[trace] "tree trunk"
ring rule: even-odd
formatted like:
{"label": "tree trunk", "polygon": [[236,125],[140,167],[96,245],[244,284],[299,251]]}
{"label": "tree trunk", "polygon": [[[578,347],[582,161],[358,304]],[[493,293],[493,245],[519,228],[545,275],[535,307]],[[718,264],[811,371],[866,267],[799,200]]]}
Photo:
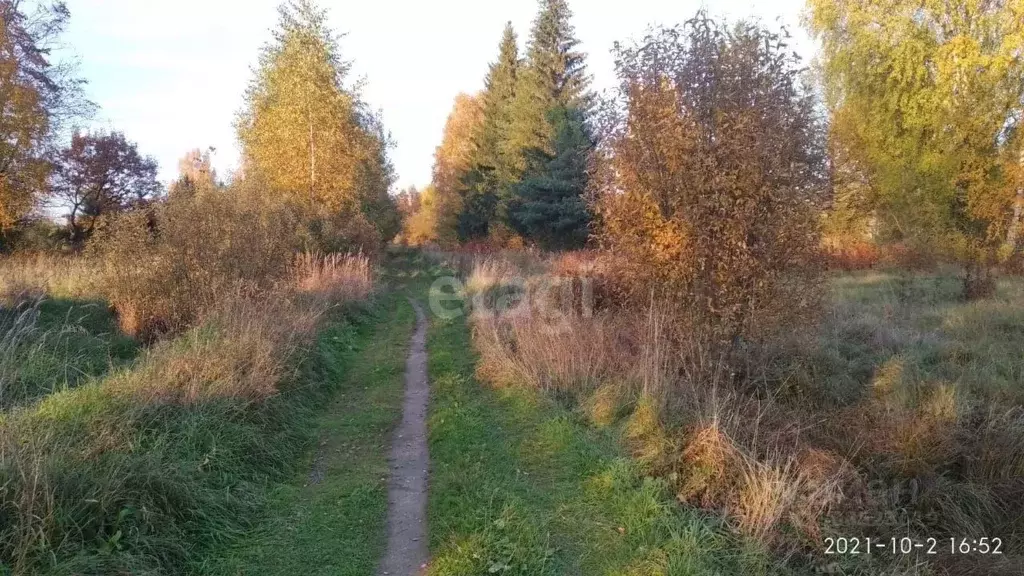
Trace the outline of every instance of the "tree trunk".
{"label": "tree trunk", "polygon": [[1020,227],[1022,223],[1022,216],[1024,216],[1024,187],[1017,188],[1012,218],[1007,232],[1006,241],[1006,249],[1009,256],[1013,256],[1019,249],[1018,242],[1019,244]]}
{"label": "tree trunk", "polygon": [[315,149],[315,141],[314,130],[311,107],[307,104],[309,129],[310,151],[310,175],[311,179],[310,194],[310,200],[314,201],[314,195],[316,180]]}
{"label": "tree trunk", "polygon": [[988,264],[982,263],[976,261],[967,265],[963,285],[963,299],[969,301],[986,298],[993,295],[996,289],[996,279],[992,269]]}
{"label": "tree trunk", "polygon": [[[1005,247],[1007,254],[1007,258],[1014,256],[1019,248],[1019,243],[1020,229],[1024,215],[1024,184],[1017,188],[1013,211],[1013,216],[1008,228]],[[1023,173],[1024,171],[1024,150],[1020,155],[1019,163]]]}

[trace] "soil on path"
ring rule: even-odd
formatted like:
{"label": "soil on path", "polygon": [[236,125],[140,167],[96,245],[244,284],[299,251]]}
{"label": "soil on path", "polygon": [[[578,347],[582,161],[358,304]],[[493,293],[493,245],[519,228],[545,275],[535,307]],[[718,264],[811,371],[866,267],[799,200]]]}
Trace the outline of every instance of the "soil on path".
{"label": "soil on path", "polygon": [[402,423],[394,435],[390,460],[391,472],[388,493],[388,535],[387,548],[378,571],[380,576],[415,576],[423,572],[428,560],[426,515],[429,459],[427,444],[426,423],[429,394],[426,346],[427,319],[420,304],[410,299],[417,316],[416,328],[411,339],[406,366]]}

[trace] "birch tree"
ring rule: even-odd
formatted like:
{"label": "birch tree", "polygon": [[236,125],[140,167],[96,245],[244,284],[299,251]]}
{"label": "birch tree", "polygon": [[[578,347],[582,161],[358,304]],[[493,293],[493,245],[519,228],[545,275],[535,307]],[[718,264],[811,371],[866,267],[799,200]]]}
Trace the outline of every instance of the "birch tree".
{"label": "birch tree", "polygon": [[[329,28],[326,12],[309,0],[293,0],[282,5],[273,39],[262,51],[254,77],[245,95],[245,106],[237,121],[238,136],[242,146],[246,174],[256,176],[266,183],[274,196],[316,214],[332,217],[359,218],[365,225],[370,213],[387,204],[387,192],[394,176],[386,155],[388,143],[379,122],[359,97],[358,85],[348,84],[350,64],[342,58],[337,35]],[[389,220],[381,229],[382,236],[398,226]]]}
{"label": "birch tree", "polygon": [[938,249],[967,263],[968,281],[987,274],[987,268],[999,255],[1000,247],[1016,242],[1021,214],[1019,172],[1020,147],[1019,126],[1024,110],[1024,4],[1021,0],[893,0],[850,3],[839,0],[810,0],[808,24],[822,44],[822,74],[832,118],[833,138],[857,156],[851,159],[866,171],[882,233],[892,239]]}

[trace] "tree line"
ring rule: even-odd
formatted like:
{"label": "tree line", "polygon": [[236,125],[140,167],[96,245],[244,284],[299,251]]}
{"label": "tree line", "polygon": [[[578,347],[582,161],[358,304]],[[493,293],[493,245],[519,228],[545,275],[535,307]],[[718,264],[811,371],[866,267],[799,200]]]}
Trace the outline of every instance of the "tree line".
{"label": "tree line", "polygon": [[[746,210],[778,175],[762,156],[784,157],[784,150],[766,143],[757,158],[727,147],[734,131],[751,130],[746,124],[731,126],[720,121],[736,100],[751,104],[748,121],[775,114],[779,124],[764,129],[782,135],[794,130],[791,119],[803,118],[795,142],[820,144],[821,162],[780,184],[804,190],[824,185],[809,227],[795,226],[820,241],[898,246],[922,258],[949,259],[966,265],[968,290],[991,290],[991,270],[1020,255],[1024,197],[1024,152],[1019,128],[1024,110],[1024,9],[1018,0],[991,2],[867,2],[855,6],[835,0],[809,0],[805,24],[822,49],[812,67],[792,56],[788,33],[750,22],[729,25],[700,14],[686,25],[661,29],[635,46],[615,45],[619,87],[600,99],[593,94],[566,0],[541,0],[523,58],[519,56],[515,31],[507,25],[480,94],[459,94],[436,152],[432,184],[421,192],[410,189],[404,237],[408,242],[454,245],[481,241],[498,247],[532,245],[553,250],[608,245],[614,226],[601,213],[609,202],[634,193],[650,198],[657,218],[671,219],[670,197],[687,197],[700,188],[707,169],[728,155],[761,171],[742,183],[717,175],[697,205],[716,204],[721,193],[732,197],[711,222],[715,226],[736,218],[737,235],[748,235]],[[597,176],[624,158],[618,143],[644,141],[662,134],[642,161],[660,169],[625,187],[610,187]],[[724,73],[716,50],[746,51],[734,65],[736,77],[750,75],[750,82],[732,87],[736,92],[695,104],[698,93],[680,83],[685,68],[696,84]],[[697,23],[715,30],[706,52],[687,54],[666,44],[666,37],[684,41]],[[800,93],[800,100],[780,105],[760,83],[767,73],[778,74],[784,65],[786,72],[777,78]],[[643,232],[645,213],[637,212],[629,224],[650,250],[666,240],[654,230]],[[650,108],[648,98],[663,89],[661,109]],[[660,133],[674,116],[681,121],[674,134]],[[785,224],[771,241],[785,244]],[[753,36],[779,39],[757,44]],[[650,118],[634,119],[642,107]],[[656,183],[651,178],[675,174]],[[720,160],[703,162],[704,154]]]}
{"label": "tree line", "polygon": [[[1019,0],[847,4],[833,0],[809,0],[806,25],[822,46],[819,59],[811,69],[790,54],[787,36],[756,23],[728,24],[701,15],[684,26],[661,29],[683,45],[696,24],[717,29],[705,50],[689,53],[661,42],[616,45],[618,87],[605,97],[595,96],[566,0],[541,0],[522,55],[515,29],[506,25],[480,94],[458,96],[436,153],[432,182],[422,193],[388,194],[395,177],[388,156],[390,141],[378,115],[362,99],[324,13],[310,0],[286,1],[272,39],[264,49],[235,125],[243,153],[238,173],[224,183],[210,170],[208,152],[189,151],[180,179],[167,190],[156,182],[156,164],[121,132],[72,131],[94,111],[72,66],[55,60],[53,49],[70,16],[65,3],[1,0],[0,5],[0,103],[0,234],[8,246],[56,205],[68,218],[60,238],[79,247],[117,213],[148,208],[175,195],[242,187],[295,213],[303,223],[298,232],[304,245],[344,250],[383,245],[402,228],[406,241],[570,249],[590,245],[617,251],[626,237],[651,251],[677,241],[655,222],[676,219],[672,197],[695,203],[687,218],[719,203],[710,224],[730,230],[737,244],[763,260],[771,252],[757,247],[784,245],[794,229],[841,243],[871,241],[965,264],[968,293],[991,291],[991,269],[1020,256],[1024,197],[1024,155],[1020,125],[1024,110],[1024,11]],[[821,184],[825,194],[809,203],[811,226],[782,224],[770,237],[758,240],[760,222],[749,210],[768,200],[767,186],[807,193]],[[783,171],[773,163],[791,152],[773,140],[754,154],[731,139],[744,131],[747,145],[758,137],[747,125],[771,116],[777,123],[762,130],[787,135],[798,118],[801,126],[792,142],[824,150],[814,169]],[[668,126],[676,126],[635,159],[659,171],[609,186],[609,167],[628,159],[620,145],[646,142]],[[698,84],[722,74],[727,61],[734,77],[751,77],[732,92],[698,103],[684,76]],[[650,205],[629,216],[631,229],[614,242],[607,208],[634,193]],[[777,87],[760,84],[769,72],[794,91],[789,103],[779,104]],[[731,127],[723,120],[737,101],[749,104],[745,122]],[[727,160],[745,168],[741,178],[706,173]],[[756,44],[746,29],[779,36],[780,41]],[[680,238],[703,238],[704,224],[690,223]],[[714,53],[742,51],[744,58],[717,59]],[[768,203],[764,218],[787,212]]]}
{"label": "tree line", "polygon": [[[6,109],[0,124],[0,247],[15,248],[36,230],[50,236],[48,244],[81,247],[121,213],[152,210],[170,200],[245,189],[249,201],[289,211],[300,223],[297,234],[308,249],[376,251],[399,231],[400,218],[395,200],[389,193],[395,177],[388,155],[391,143],[379,117],[361,98],[358,85],[349,79],[350,63],[343,58],[336,35],[327,24],[327,13],[310,0],[290,0],[281,5],[272,40],[264,46],[235,124],[242,151],[242,164],[227,182],[220,179],[212,167],[212,149],[188,151],[179,163],[179,178],[166,187],[157,181],[158,164],[120,131],[79,130],[97,108],[83,96],[84,80],[77,77],[73,66],[56,60],[52,48],[71,17],[63,1],[29,5],[18,0],[0,0],[0,97]],[[66,226],[55,230],[45,211],[57,210],[66,217]]]}
{"label": "tree line", "polygon": [[444,139],[436,151],[432,185],[417,196],[417,209],[407,221],[406,237],[413,242],[436,241],[444,244],[483,242],[502,245],[529,242],[551,249],[581,248],[589,237],[592,212],[582,196],[587,187],[587,160],[596,142],[590,120],[594,104],[585,60],[571,22],[572,15],[566,0],[543,0],[531,31],[525,57],[520,56],[515,29],[507,23],[498,48],[498,55],[487,74],[481,94],[459,96],[446,125]]}

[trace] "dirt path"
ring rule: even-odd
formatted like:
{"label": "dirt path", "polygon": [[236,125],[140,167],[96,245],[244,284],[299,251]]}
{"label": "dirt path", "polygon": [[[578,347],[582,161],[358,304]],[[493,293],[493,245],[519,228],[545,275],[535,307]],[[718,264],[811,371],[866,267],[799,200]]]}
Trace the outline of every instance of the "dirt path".
{"label": "dirt path", "polygon": [[427,323],[422,307],[410,298],[417,318],[416,328],[411,340],[406,364],[405,391],[402,422],[393,439],[390,461],[391,473],[388,494],[388,536],[387,549],[378,571],[380,576],[414,576],[422,572],[428,560],[426,512],[427,498],[427,480],[429,461],[426,434],[426,419],[429,394],[426,363],[427,359],[425,343]]}

